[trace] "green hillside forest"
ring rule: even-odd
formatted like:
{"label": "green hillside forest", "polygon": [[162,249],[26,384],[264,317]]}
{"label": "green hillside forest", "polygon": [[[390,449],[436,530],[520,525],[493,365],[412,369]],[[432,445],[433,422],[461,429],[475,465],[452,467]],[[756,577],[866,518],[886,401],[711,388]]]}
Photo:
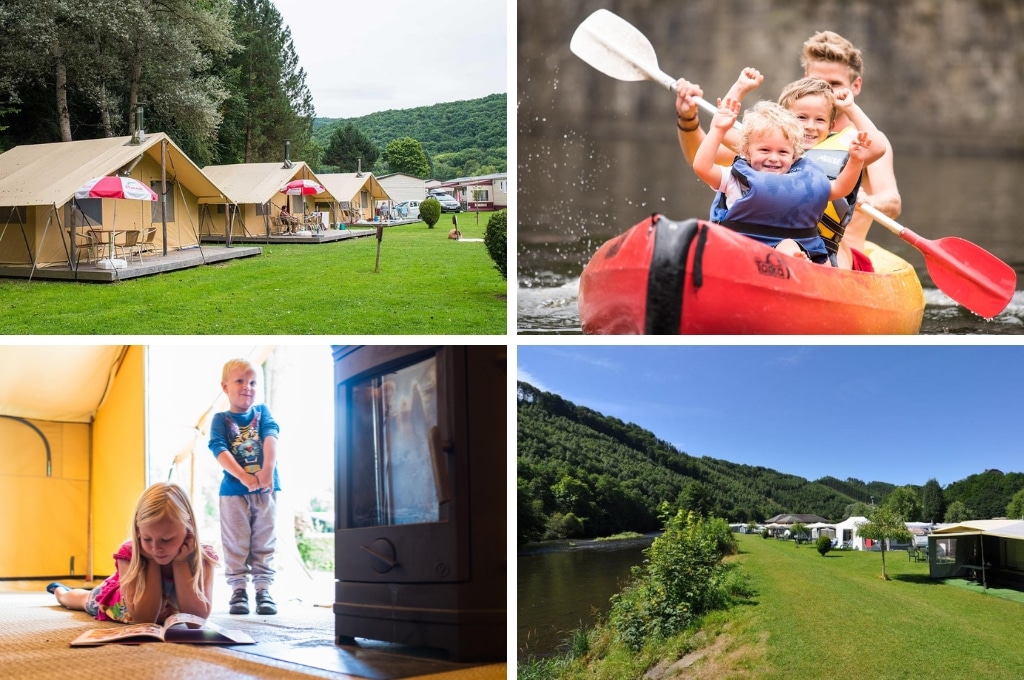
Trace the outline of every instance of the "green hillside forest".
{"label": "green hillside forest", "polygon": [[[317,118],[314,122],[313,137],[323,148],[327,148],[336,129],[351,123],[381,151],[393,140],[410,137],[421,144],[432,170],[432,177],[441,180],[470,176],[507,172],[507,94],[500,93],[473,100],[459,101],[401,110],[389,110],[351,119]],[[380,174],[389,170],[379,158],[373,172]]]}
{"label": "green hillside forest", "polygon": [[[651,532],[660,528],[659,508],[663,502],[673,507],[697,508],[735,522],[761,521],[780,513],[815,514],[834,521],[871,512],[869,503],[880,504],[898,488],[888,482],[826,477],[814,481],[764,467],[743,465],[713,458],[693,456],[658,438],[654,433],[519,382],[517,405],[517,538],[520,543],[541,539],[606,536],[628,531]],[[942,487],[932,480],[921,486],[900,487],[899,495],[910,497],[907,521],[928,519],[954,521],[1005,516],[1012,496],[1024,487],[1024,474],[988,470]]]}

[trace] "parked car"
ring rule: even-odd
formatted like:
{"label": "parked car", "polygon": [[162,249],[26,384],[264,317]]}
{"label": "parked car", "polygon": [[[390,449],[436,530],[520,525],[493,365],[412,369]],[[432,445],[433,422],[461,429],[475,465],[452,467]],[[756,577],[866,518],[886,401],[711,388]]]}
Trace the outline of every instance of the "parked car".
{"label": "parked car", "polygon": [[410,201],[404,201],[396,204],[393,210],[396,215],[401,219],[411,218],[412,219],[419,219],[419,206],[422,201],[414,200]]}
{"label": "parked car", "polygon": [[462,212],[462,205],[454,198],[447,194],[435,194],[428,197],[438,200],[441,205],[442,212]]}

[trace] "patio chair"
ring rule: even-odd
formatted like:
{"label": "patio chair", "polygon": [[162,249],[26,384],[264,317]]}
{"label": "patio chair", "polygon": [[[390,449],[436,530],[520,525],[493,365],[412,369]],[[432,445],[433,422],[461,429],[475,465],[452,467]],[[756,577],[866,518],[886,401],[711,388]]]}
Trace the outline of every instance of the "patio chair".
{"label": "patio chair", "polygon": [[[72,246],[74,250],[74,256],[76,268],[80,260],[82,250],[86,252],[86,259],[87,263],[94,261],[98,256],[98,245],[90,233],[80,229],[77,229],[73,231],[73,240]],[[70,237],[72,230],[69,230]]]}
{"label": "patio chair", "polygon": [[157,231],[157,227],[151,227],[146,229],[145,229],[138,241],[137,245],[139,252],[140,260],[144,253],[156,253],[155,238]]}
{"label": "patio chair", "polygon": [[137,230],[128,230],[123,233],[124,239],[121,241],[115,241],[115,249],[119,250],[126,261],[130,261],[133,255],[138,257],[140,264],[142,260],[141,250],[138,244],[141,231]]}

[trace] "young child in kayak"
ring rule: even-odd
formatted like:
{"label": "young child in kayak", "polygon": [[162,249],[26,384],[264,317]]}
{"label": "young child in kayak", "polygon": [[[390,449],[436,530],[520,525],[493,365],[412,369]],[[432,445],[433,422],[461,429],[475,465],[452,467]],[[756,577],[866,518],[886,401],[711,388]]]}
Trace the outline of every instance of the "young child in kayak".
{"label": "young child in kayak", "polygon": [[[870,142],[868,155],[864,160],[864,166],[868,166],[883,155],[886,147],[884,139],[872,122],[854,101],[854,94],[847,88],[834,89],[826,81],[813,78],[804,78],[787,85],[779,96],[778,103],[795,114],[805,130],[803,139],[807,157],[821,167],[831,179],[837,178],[848,158],[847,147],[857,136],[858,131],[866,132]],[[858,175],[857,183],[851,193],[844,197],[830,201],[817,225],[833,266],[837,266],[837,253],[847,225],[852,218],[862,175]],[[863,271],[874,271],[870,259],[859,251],[850,249],[851,269]],[[839,131],[834,131],[835,122],[841,113],[851,124]]]}
{"label": "young child in kayak", "polygon": [[727,131],[731,129],[739,113],[740,101],[728,95],[719,105],[708,132],[694,156],[693,167],[698,177],[718,192],[712,205],[711,219],[785,253],[823,264],[829,263],[828,252],[817,228],[817,223],[829,201],[849,195],[855,187],[870,146],[867,132],[862,132],[849,144],[849,161],[833,181],[812,162],[804,158],[803,131],[796,116],[774,102],[761,101],[745,113],[738,146],[738,156],[730,167],[715,164],[715,160]]}

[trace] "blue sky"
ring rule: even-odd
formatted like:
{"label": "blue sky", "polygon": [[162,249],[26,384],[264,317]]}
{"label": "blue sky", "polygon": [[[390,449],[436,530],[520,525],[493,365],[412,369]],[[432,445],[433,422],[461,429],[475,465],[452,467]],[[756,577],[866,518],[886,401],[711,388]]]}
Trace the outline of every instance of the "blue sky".
{"label": "blue sky", "polygon": [[311,93],[318,117],[350,118],[393,109],[403,109],[471,99],[508,91],[508,0],[467,3],[460,0],[378,0],[374,2],[342,2],[338,0],[272,0],[292,34],[300,65],[307,73],[306,84]]}
{"label": "blue sky", "polygon": [[989,468],[1018,472],[1024,471],[1024,439],[1014,423],[1024,416],[1024,346],[763,346],[518,346],[518,378],[571,401],[644,427],[688,454],[768,467],[812,480],[825,476],[921,485],[934,476],[943,486]]}

